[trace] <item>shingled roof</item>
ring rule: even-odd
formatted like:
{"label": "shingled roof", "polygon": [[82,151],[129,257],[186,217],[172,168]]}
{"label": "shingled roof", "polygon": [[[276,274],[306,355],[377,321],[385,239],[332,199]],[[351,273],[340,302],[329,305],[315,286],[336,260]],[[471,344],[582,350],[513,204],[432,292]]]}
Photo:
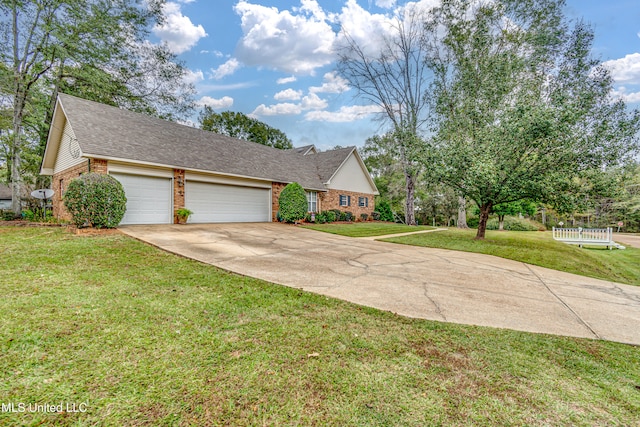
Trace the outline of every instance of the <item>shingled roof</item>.
{"label": "shingled roof", "polygon": [[58,100],[85,157],[104,158],[112,160],[135,161],[181,169],[213,172],[222,174],[287,183],[296,181],[309,190],[325,190],[325,183],[330,179],[356,147],[313,153],[308,150],[282,150],[206,131],[60,93]]}

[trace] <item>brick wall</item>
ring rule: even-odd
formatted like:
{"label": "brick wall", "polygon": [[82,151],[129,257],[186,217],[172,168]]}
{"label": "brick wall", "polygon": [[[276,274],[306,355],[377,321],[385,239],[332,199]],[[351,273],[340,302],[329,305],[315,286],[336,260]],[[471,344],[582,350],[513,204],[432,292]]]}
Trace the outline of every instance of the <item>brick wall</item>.
{"label": "brick wall", "polygon": [[[340,190],[334,190],[332,189],[325,193],[318,193],[319,205],[318,209],[322,211],[337,209],[341,211],[347,211],[352,212],[354,216],[354,220],[360,220],[360,215],[365,213],[371,217],[372,213],[375,209],[374,194],[359,193]],[[340,195],[350,196],[351,200],[350,206],[340,206]],[[359,207],[359,197],[364,197],[368,198],[368,207]]]}
{"label": "brick wall", "polygon": [[107,168],[108,162],[107,160],[99,159],[90,159],[90,172],[92,172],[102,174],[107,174]]}
{"label": "brick wall", "polygon": [[97,173],[106,174],[108,162],[102,159],[87,159],[87,161],[57,173],[53,175],[51,186],[55,193],[52,199],[52,209],[54,218],[63,221],[71,221],[71,216],[65,208],[62,198],[70,182],[81,175],[90,171]]}
{"label": "brick wall", "polygon": [[277,222],[277,214],[279,210],[279,198],[280,194],[284,188],[288,184],[282,183],[273,182],[272,185],[272,222]]}
{"label": "brick wall", "polygon": [[177,224],[178,222],[177,214],[176,213],[178,209],[185,207],[185,171],[181,169],[174,169],[173,192],[173,213],[174,223]]}

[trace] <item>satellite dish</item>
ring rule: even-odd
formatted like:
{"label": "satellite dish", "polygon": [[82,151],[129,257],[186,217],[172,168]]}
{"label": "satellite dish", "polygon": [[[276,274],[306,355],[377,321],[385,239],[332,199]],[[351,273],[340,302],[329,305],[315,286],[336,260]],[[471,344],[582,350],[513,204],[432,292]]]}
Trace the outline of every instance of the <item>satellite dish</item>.
{"label": "satellite dish", "polygon": [[31,192],[31,196],[38,199],[43,199],[45,200],[51,198],[54,194],[54,190],[50,189],[41,189]]}

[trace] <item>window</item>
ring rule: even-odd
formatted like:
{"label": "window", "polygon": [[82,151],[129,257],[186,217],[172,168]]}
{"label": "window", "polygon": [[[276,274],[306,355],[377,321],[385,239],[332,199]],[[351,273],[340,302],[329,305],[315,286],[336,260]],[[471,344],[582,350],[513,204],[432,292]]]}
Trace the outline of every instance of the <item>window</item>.
{"label": "window", "polygon": [[350,205],[350,196],[344,195],[340,195],[339,198],[339,202],[341,207],[351,206]]}
{"label": "window", "polygon": [[368,197],[359,197],[358,203],[359,205],[359,207],[368,207]]}
{"label": "window", "polygon": [[312,192],[306,192],[306,194],[308,205],[308,212],[317,212],[317,192],[316,192],[310,191]]}

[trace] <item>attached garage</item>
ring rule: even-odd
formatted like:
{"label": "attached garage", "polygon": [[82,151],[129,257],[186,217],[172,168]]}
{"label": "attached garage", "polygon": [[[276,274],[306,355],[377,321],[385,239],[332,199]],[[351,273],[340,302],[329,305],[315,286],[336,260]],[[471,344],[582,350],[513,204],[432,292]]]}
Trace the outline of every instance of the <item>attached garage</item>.
{"label": "attached garage", "polygon": [[114,177],[120,181],[124,188],[127,199],[127,210],[121,223],[122,225],[133,224],[169,224],[173,222],[172,207],[172,179],[167,177],[149,176],[120,173],[109,173]]}
{"label": "attached garage", "polygon": [[193,212],[189,220],[190,223],[246,222],[271,222],[271,193],[270,188],[255,187],[187,180],[185,187],[185,206]]}

